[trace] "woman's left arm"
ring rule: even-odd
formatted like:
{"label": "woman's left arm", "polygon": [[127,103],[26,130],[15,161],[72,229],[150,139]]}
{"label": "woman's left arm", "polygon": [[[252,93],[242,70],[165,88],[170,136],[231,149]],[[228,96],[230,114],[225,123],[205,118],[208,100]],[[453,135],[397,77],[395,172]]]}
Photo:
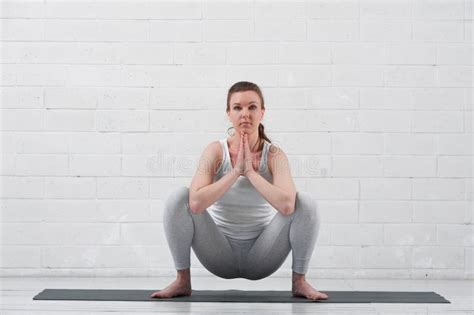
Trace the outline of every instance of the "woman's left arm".
{"label": "woman's left arm", "polygon": [[261,195],[277,210],[284,215],[289,215],[294,212],[296,196],[296,189],[293,181],[287,156],[281,149],[278,149],[276,153],[272,153],[271,149],[268,155],[268,164],[273,176],[273,184],[269,182],[253,169],[249,171],[246,175],[252,184]]}

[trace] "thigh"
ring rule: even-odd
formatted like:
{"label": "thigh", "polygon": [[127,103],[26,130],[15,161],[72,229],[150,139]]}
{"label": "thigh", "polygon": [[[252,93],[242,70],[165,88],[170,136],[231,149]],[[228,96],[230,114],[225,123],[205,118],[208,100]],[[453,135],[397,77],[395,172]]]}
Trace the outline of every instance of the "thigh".
{"label": "thigh", "polygon": [[256,240],[248,253],[246,267],[244,271],[245,277],[251,279],[260,279],[268,276],[275,272],[282,265],[289,253],[291,249],[289,238],[289,234],[292,216],[284,216],[279,213],[277,213],[270,223],[265,228]]}
{"label": "thigh", "polygon": [[238,267],[235,263],[235,255],[225,235],[221,232],[208,212],[206,210],[200,214],[192,214],[192,218],[194,223],[194,235],[192,243],[192,247],[197,257],[203,266],[212,273],[222,278],[237,278],[239,275],[239,271]]}

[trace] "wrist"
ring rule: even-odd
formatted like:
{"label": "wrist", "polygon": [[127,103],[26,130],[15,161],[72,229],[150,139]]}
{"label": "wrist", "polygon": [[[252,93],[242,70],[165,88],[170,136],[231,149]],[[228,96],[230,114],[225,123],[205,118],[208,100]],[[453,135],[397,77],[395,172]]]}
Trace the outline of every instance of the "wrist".
{"label": "wrist", "polygon": [[244,173],[244,176],[249,177],[253,176],[258,173],[253,169],[250,170]]}
{"label": "wrist", "polygon": [[237,178],[241,175],[240,172],[235,169],[232,169],[231,172],[232,176]]}

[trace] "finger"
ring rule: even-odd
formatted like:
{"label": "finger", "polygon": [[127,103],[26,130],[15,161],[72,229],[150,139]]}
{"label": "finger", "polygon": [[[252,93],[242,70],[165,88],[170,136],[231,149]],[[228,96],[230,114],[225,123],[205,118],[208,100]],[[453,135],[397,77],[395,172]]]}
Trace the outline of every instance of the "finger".
{"label": "finger", "polygon": [[245,136],[245,149],[246,153],[250,153],[249,143],[248,142],[248,138],[246,134]]}
{"label": "finger", "polygon": [[241,138],[240,144],[239,147],[239,154],[242,150],[244,145],[244,136],[242,133]]}

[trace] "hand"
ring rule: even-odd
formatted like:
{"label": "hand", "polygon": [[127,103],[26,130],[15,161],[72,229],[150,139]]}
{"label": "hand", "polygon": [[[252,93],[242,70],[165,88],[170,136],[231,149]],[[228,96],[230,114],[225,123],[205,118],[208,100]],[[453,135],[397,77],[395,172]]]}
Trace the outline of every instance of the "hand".
{"label": "hand", "polygon": [[255,171],[252,160],[253,158],[250,149],[248,141],[248,135],[244,133],[244,138],[243,136],[244,142],[244,157],[245,163],[244,176],[246,176],[250,173],[249,172]]}
{"label": "hand", "polygon": [[243,134],[241,134],[239,148],[239,150],[236,163],[234,167],[234,172],[236,172],[240,177],[240,175],[244,175],[245,171],[245,167],[244,152],[244,138]]}
{"label": "hand", "polygon": [[247,176],[250,172],[255,171],[252,161],[252,154],[249,147],[248,140],[248,135],[243,133],[242,132],[240,140],[239,150],[236,163],[234,167],[234,171],[239,175]]}

